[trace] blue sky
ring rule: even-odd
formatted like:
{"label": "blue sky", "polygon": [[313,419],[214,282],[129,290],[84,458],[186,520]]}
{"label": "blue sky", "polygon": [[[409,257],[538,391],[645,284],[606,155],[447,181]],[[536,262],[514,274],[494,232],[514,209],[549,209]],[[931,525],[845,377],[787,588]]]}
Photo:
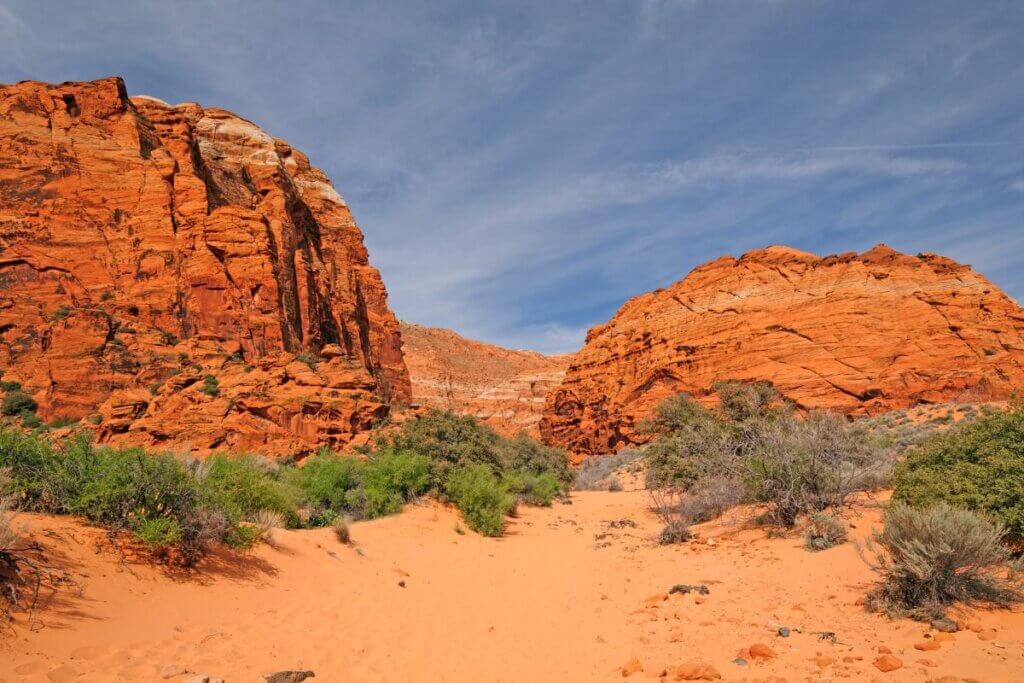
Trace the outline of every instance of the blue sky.
{"label": "blue sky", "polygon": [[881,240],[910,253],[934,250],[977,267],[1020,302],[1024,293],[1024,2],[614,0],[481,2],[312,2],[63,2],[0,0],[0,80],[84,80],[115,74],[125,77],[130,92],[232,109],[303,150],[329,174],[357,217],[399,317],[509,346],[552,352],[578,348],[588,327],[606,320],[627,298],[677,280],[703,261],[779,242],[822,254],[866,249]]}

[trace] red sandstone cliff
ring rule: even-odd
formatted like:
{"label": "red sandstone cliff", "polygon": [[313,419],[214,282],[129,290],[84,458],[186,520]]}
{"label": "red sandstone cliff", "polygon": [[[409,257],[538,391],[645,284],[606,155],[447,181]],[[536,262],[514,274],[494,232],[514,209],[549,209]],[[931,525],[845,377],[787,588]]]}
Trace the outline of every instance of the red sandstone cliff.
{"label": "red sandstone cliff", "polygon": [[401,352],[400,333],[379,274],[370,266],[359,227],[323,172],[311,166],[305,155],[234,114],[189,103],[172,106],[151,98],[129,98],[119,77],[87,83],[44,84],[32,81],[0,87],[0,363],[6,380],[18,381],[38,400],[42,418],[91,418],[104,440],[206,452],[217,447],[279,454],[307,452],[321,444],[343,445],[387,412],[390,398],[410,400],[410,384]]}
{"label": "red sandstone cliff", "polygon": [[568,355],[546,356],[532,351],[512,350],[464,338],[447,329],[429,328],[402,322],[401,327],[405,356],[412,382],[413,401],[427,406],[448,409],[477,417],[507,436],[524,430],[536,437],[546,394],[560,382],[570,359]]}
{"label": "red sandstone cliff", "polygon": [[1024,310],[972,268],[935,254],[908,256],[881,245],[865,253],[822,257],[780,246],[751,252],[738,259],[727,256],[699,267],[670,287],[640,296],[626,303],[608,323],[591,328],[584,348],[576,355],[561,385],[549,394],[540,428],[545,440],[583,454],[608,452],[641,439],[633,430],[664,397],[682,391],[705,396],[717,380],[766,380],[801,407],[834,409],[859,416],[924,403],[1004,398],[1024,387]]}

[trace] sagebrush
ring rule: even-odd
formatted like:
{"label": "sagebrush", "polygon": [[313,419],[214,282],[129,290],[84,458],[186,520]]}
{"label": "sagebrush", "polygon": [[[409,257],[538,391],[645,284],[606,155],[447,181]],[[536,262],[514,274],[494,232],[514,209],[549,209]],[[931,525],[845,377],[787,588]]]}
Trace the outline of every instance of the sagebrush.
{"label": "sagebrush", "polygon": [[920,619],[941,618],[952,603],[982,603],[1005,607],[1024,599],[1019,563],[1005,544],[1006,532],[1004,527],[968,510],[955,507],[943,502],[924,508],[916,508],[896,501],[885,512],[883,530],[876,533],[862,554],[882,577],[882,584],[868,595],[868,608],[895,616],[909,616]]}

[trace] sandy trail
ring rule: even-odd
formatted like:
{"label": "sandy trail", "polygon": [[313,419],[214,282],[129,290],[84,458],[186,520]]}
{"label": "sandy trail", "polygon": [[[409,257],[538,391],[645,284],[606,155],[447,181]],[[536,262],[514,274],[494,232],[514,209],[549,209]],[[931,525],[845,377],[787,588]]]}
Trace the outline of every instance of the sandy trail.
{"label": "sandy trail", "polygon": [[[340,545],[327,530],[276,532],[277,548],[262,547],[250,555],[218,554],[189,576],[173,576],[146,564],[122,565],[103,542],[103,533],[71,520],[28,515],[21,517],[82,581],[83,595],[63,594],[40,614],[41,629],[18,623],[15,632],[0,635],[0,681],[155,681],[168,664],[225,678],[230,683],[261,680],[262,672],[294,668],[315,670],[318,681],[622,681],[622,666],[635,657],[644,668],[629,680],[656,679],[666,668],[674,681],[675,666],[698,662],[713,666],[726,681],[848,679],[922,682],[950,675],[988,682],[1024,679],[1024,613],[1019,611],[975,614],[978,631],[962,631],[933,651],[918,651],[913,645],[928,642],[925,625],[871,615],[855,604],[874,577],[849,544],[817,554],[805,552],[798,537],[774,538],[725,520],[700,527],[701,542],[666,548],[654,544],[659,525],[642,492],[582,492],[550,509],[523,508],[504,539],[457,533],[458,515],[434,502],[411,506],[401,515],[352,526],[356,549]],[[862,508],[852,516],[854,537],[864,537],[879,518],[878,509]],[[778,656],[741,665],[732,661],[754,643],[766,643]],[[874,667],[878,646],[889,647],[904,668],[885,674]],[[676,583],[708,585],[711,594],[659,597]],[[637,527],[609,528],[609,520],[635,521]],[[819,640],[820,631],[835,632],[838,643]],[[780,624],[793,629],[789,639],[775,635]]]}

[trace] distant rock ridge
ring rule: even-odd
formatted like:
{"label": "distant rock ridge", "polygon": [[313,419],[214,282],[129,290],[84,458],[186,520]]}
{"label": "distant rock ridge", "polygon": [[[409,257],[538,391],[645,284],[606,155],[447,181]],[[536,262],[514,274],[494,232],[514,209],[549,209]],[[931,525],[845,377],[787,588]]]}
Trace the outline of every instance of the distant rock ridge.
{"label": "distant rock ridge", "polygon": [[534,436],[540,435],[537,429],[547,392],[559,383],[570,360],[569,355],[547,356],[531,351],[513,350],[465,338],[448,329],[424,327],[402,321],[401,326],[405,358],[411,377],[413,401],[427,407],[436,407],[475,416],[507,436],[523,430]]}
{"label": "distant rock ridge", "polygon": [[706,397],[717,380],[767,380],[799,407],[831,409],[854,415],[872,414],[928,402],[1001,400],[1024,388],[1024,309],[972,268],[936,254],[905,255],[881,244],[862,254],[850,253],[822,257],[780,245],[752,251],[739,258],[726,256],[698,267],[676,284],[630,299],[609,322],[592,328],[560,385],[549,394],[540,428],[544,440],[580,454],[606,453],[643,440],[636,427],[663,398],[680,391]]}
{"label": "distant rock ridge", "polygon": [[304,154],[233,113],[188,102],[173,106],[152,97],[130,98],[120,77],[56,85],[30,81],[0,87],[0,360],[5,380],[17,381],[38,401],[41,418],[89,419],[102,440],[205,453],[215,449],[256,450],[271,454],[302,454],[323,445],[346,446],[387,413],[390,400],[411,400],[398,326],[378,271],[370,266],[362,235],[346,205],[323,172],[311,166]]}

